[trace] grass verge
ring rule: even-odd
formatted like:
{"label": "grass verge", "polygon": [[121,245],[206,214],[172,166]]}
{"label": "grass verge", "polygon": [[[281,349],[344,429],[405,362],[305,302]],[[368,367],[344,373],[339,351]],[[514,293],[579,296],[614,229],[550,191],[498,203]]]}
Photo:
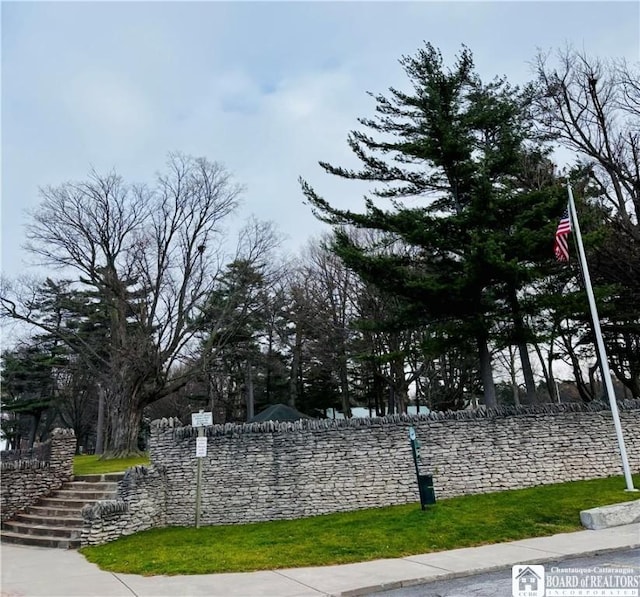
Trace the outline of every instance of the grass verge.
{"label": "grass verge", "polygon": [[[611,477],[488,494],[458,497],[439,501],[425,512],[416,504],[334,514],[289,521],[277,521],[244,525],[154,529],[129,536],[107,544],[83,548],[79,551],[91,562],[108,571],[149,575],[199,574],[341,564],[384,558],[391,558],[580,530],[579,512],[584,509],[633,499],[633,494],[625,493],[623,477]],[[633,480],[640,485],[640,474]]]}
{"label": "grass verge", "polygon": [[74,457],[73,471],[75,476],[82,475],[100,474],[125,471],[129,467],[137,465],[149,465],[149,460],[147,455],[136,457],[120,459],[100,460],[100,455],[79,455]]}

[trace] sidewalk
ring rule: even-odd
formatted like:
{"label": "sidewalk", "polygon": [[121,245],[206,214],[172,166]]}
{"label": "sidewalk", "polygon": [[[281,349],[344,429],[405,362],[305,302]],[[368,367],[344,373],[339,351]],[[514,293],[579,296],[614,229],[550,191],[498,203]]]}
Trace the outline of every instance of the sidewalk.
{"label": "sidewalk", "polygon": [[349,597],[439,579],[461,576],[509,567],[514,564],[554,561],[568,556],[576,556],[640,546],[640,523],[595,531],[589,530],[499,544],[401,558],[327,567],[284,569],[272,571],[185,576],[144,576],[104,572],[74,551],[34,548],[5,544],[1,546],[1,597],[193,597],[289,597],[340,596]]}

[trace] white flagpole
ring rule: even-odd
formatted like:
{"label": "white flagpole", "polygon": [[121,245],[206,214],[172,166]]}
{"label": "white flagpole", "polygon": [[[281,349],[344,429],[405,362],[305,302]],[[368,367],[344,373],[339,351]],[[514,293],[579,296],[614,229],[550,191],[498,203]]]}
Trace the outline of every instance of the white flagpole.
{"label": "white flagpole", "polygon": [[627,491],[638,491],[634,487],[628,460],[624,439],[620,422],[618,409],[604,344],[595,300],[592,287],[584,249],[571,186],[567,182],[570,214],[573,229],[575,233],[579,254],[579,258],[589,303],[601,368],[608,396],[613,419],[625,477]]}

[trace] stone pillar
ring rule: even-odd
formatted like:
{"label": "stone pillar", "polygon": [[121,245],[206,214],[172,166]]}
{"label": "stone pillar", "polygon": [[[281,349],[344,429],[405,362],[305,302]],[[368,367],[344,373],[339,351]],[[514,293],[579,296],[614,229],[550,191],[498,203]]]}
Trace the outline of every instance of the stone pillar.
{"label": "stone pillar", "polygon": [[51,434],[50,468],[56,471],[56,477],[63,481],[70,480],[73,476],[73,459],[75,454],[77,441],[73,429],[67,429],[55,428]]}

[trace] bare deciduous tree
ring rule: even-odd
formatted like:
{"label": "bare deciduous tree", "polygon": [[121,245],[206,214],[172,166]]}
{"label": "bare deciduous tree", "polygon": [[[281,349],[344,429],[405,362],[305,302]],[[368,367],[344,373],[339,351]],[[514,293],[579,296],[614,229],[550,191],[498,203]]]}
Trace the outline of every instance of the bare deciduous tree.
{"label": "bare deciduous tree", "polygon": [[578,153],[579,159],[590,173],[592,179],[586,190],[596,201],[602,224],[599,231],[603,239],[589,257],[593,277],[596,284],[616,289],[608,292],[604,315],[610,322],[603,327],[616,376],[636,396],[640,391],[639,346],[640,292],[640,63],[630,64],[622,60],[601,60],[570,49],[558,53],[555,61],[545,54],[538,54],[535,65],[537,76],[535,84],[534,104],[537,120],[546,135]]}
{"label": "bare deciduous tree", "polygon": [[[76,287],[94,293],[95,300],[103,304],[108,313],[109,345],[106,354],[94,354],[91,361],[97,363],[95,373],[105,392],[107,411],[106,453],[112,456],[136,452],[139,424],[145,406],[185,384],[191,368],[177,367],[194,340],[193,318],[213,288],[223,260],[224,237],[222,223],[237,207],[241,190],[222,165],[203,159],[171,153],[165,173],[158,175],[154,186],[126,184],[115,172],[105,176],[92,172],[89,180],[41,189],[42,201],[28,227],[28,250],[48,266],[76,274]],[[3,314],[47,329],[47,324],[29,309],[29,302],[2,293]],[[68,334],[63,340],[72,342]]]}
{"label": "bare deciduous tree", "polygon": [[591,165],[594,179],[599,183],[602,196],[623,222],[628,233],[640,241],[638,218],[640,214],[640,83],[640,67],[623,61],[601,60],[570,49],[558,53],[554,63],[547,54],[539,53],[535,62],[536,76],[534,106],[537,120],[544,133],[578,153],[584,162]]}

